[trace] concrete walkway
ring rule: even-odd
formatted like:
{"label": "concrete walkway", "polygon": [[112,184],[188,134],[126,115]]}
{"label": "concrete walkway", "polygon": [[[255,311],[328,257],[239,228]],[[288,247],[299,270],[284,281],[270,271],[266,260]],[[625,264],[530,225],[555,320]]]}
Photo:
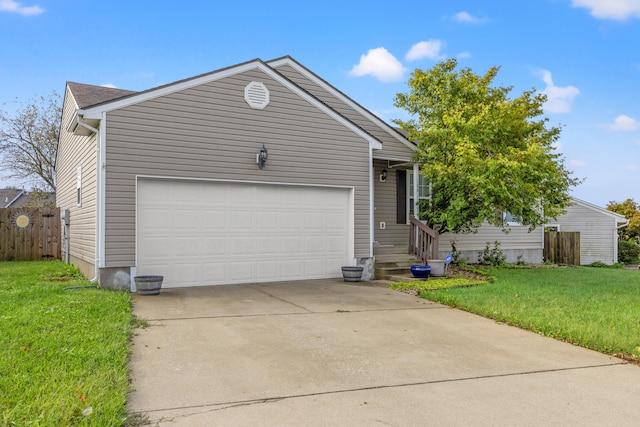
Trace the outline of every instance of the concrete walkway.
{"label": "concrete walkway", "polygon": [[347,284],[339,280],[207,287],[163,290],[159,296],[134,296],[134,313],[149,320],[149,328],[135,330],[131,363],[133,382],[128,411],[147,414],[154,426],[294,426],[554,425],[635,426],[640,422],[640,367],[616,359],[385,288],[378,283]]}

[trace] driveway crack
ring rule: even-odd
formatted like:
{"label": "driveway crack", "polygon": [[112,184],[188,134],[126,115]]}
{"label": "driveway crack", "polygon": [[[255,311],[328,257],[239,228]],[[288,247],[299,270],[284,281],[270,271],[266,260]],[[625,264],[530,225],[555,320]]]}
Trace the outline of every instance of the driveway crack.
{"label": "driveway crack", "polygon": [[189,406],[148,410],[145,414],[154,413],[161,413],[167,411],[176,411],[180,410],[187,411],[193,410],[194,411],[169,417],[163,417],[153,422],[158,422],[170,419],[183,418],[240,407],[269,403],[273,403],[290,399],[305,398],[329,395],[366,391],[439,384],[457,382],[474,381],[487,379],[502,378],[558,372],[575,371],[589,369],[593,369],[604,368],[619,365],[626,365],[625,361],[611,363],[572,367],[527,371],[498,374],[456,378],[410,382],[395,384],[390,384],[344,389],[340,389],[309,393],[303,393],[279,396],[215,403]]}
{"label": "driveway crack", "polygon": [[266,295],[270,297],[278,300],[287,304],[289,304],[295,307],[305,311],[309,313],[313,313],[314,312],[310,310],[303,306],[299,305],[287,300],[270,293],[259,287],[253,287],[253,289]]}

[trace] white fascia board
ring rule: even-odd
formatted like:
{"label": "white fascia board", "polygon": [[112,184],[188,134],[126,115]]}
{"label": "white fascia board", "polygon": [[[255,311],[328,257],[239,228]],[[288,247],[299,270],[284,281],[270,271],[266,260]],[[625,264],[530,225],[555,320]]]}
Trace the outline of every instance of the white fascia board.
{"label": "white fascia board", "polygon": [[417,151],[417,146],[409,141],[378,117],[363,107],[358,104],[329,84],[312,73],[290,58],[286,57],[276,60],[266,62],[275,68],[284,65],[290,66],[321,87],[335,97],[374,123],[384,131],[412,150]]}
{"label": "white fascia board", "polygon": [[115,110],[156,98],[218,80],[251,70],[257,69],[263,72],[307,101],[370,143],[374,149],[382,149],[381,142],[311,95],[263,62],[256,60],[191,79],[164,86],[157,89],[130,96],[124,99],[106,103],[78,111],[79,114],[88,119],[101,119],[103,113]]}

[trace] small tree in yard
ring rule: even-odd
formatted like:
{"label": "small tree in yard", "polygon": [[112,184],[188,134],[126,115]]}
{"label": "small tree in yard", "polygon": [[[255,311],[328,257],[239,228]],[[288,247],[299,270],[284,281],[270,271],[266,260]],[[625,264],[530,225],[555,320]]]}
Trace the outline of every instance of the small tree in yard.
{"label": "small tree in yard", "polygon": [[54,90],[50,95],[41,97],[37,100],[33,100],[25,104],[16,102],[17,108],[13,114],[0,110],[0,156],[2,160],[0,164],[0,171],[7,177],[32,184],[46,191],[55,191],[55,177],[54,164],[56,155],[62,108],[60,97]]}
{"label": "small tree in yard", "polygon": [[421,173],[431,182],[431,201],[423,207],[420,213],[430,226],[440,232],[473,232],[485,221],[504,229],[503,213],[508,212],[532,229],[563,213],[565,208],[570,205],[569,188],[581,182],[566,169],[561,154],[555,152],[553,145],[559,138],[560,128],[547,126],[548,118],[541,118],[546,96],[531,90],[514,99],[507,98],[512,88],[491,86],[500,68],[493,67],[483,76],[475,75],[469,67],[456,71],[457,61],[449,58],[426,71],[416,69],[408,80],[409,92],[396,94],[395,105],[408,111],[413,117],[407,121],[395,120],[419,146],[415,159],[422,164]]}
{"label": "small tree in yard", "polygon": [[625,227],[619,230],[619,234],[621,239],[632,241],[636,243],[640,243],[640,204],[635,202],[631,197],[623,202],[619,203],[612,201],[608,203],[607,208],[609,210],[625,216],[629,220],[629,224]]}

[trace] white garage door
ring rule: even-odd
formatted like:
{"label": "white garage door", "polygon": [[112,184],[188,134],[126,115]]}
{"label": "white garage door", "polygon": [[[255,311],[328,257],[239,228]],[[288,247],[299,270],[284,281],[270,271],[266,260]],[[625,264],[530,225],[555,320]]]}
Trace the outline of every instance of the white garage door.
{"label": "white garage door", "polygon": [[353,215],[350,189],[316,187],[146,179],[138,181],[137,222],[137,275],[161,274],[165,277],[163,286],[173,287],[262,282],[287,280],[341,277],[341,265],[351,264],[353,257]]}

